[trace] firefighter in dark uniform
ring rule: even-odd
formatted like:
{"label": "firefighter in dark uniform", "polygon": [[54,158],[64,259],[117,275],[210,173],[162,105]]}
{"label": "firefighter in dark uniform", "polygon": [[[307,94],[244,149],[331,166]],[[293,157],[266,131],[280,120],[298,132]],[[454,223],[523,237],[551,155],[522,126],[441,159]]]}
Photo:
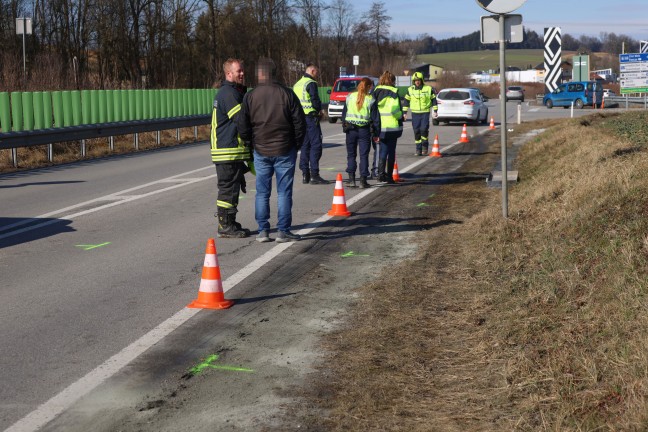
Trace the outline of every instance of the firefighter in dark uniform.
{"label": "firefighter in dark uniform", "polygon": [[319,164],[322,154],[322,135],[320,123],[321,101],[319,97],[318,86],[316,80],[319,70],[315,65],[309,64],[306,68],[305,72],[301,79],[294,84],[293,89],[300,101],[305,115],[307,124],[306,135],[301,151],[299,167],[302,172],[303,184],[329,184],[319,175]]}
{"label": "firefighter in dark uniform", "polygon": [[237,209],[240,191],[246,192],[245,173],[253,168],[251,160],[251,150],[238,135],[236,120],[241,108],[241,103],[247,89],[244,83],[244,74],[242,61],[230,58],[224,62],[223,67],[225,78],[214,100],[211,127],[211,157],[216,169],[218,185],[217,211],[218,225],[218,237],[227,238],[241,238],[250,236],[250,231],[243,228],[236,220]]}
{"label": "firefighter in dark uniform", "polygon": [[427,155],[429,143],[430,111],[433,110],[435,118],[438,109],[436,97],[434,90],[429,86],[424,84],[422,72],[415,72],[412,78],[412,84],[409,88],[405,97],[404,108],[409,107],[411,114],[411,119],[415,137],[415,143],[416,147],[415,154],[417,156]]}

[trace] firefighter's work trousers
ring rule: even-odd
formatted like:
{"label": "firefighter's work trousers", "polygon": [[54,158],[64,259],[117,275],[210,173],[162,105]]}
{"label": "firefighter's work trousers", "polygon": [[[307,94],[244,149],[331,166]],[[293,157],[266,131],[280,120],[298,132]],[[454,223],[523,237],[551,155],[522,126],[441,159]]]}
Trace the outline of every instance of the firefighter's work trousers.
{"label": "firefighter's work trousers", "polygon": [[236,213],[241,189],[246,187],[245,178],[244,174],[248,169],[244,162],[239,161],[222,163],[224,162],[215,163],[217,178],[218,189],[217,208],[225,210],[229,214]]}

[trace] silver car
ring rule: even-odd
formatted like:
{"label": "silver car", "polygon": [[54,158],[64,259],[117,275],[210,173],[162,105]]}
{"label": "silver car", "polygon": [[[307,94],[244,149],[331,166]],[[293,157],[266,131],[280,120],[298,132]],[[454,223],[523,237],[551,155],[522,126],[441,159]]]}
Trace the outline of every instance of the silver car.
{"label": "silver car", "polygon": [[505,97],[507,102],[510,100],[518,100],[522,102],[524,102],[524,90],[522,87],[518,86],[509,86],[506,90]]}
{"label": "silver car", "polygon": [[438,116],[433,119],[433,124],[437,125],[441,122],[447,123],[454,122],[465,122],[486,124],[488,116],[488,108],[479,90],[474,88],[449,88],[441,90],[437,95]]}

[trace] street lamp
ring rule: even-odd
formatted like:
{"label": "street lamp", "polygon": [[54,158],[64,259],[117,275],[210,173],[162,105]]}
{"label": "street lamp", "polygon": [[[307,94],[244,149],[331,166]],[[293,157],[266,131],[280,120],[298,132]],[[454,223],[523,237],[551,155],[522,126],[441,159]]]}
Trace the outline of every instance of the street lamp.
{"label": "street lamp", "polygon": [[27,81],[26,78],[26,34],[32,35],[32,23],[31,18],[20,17],[22,18],[16,18],[16,35],[22,35],[23,43],[23,64],[24,80],[25,86]]}

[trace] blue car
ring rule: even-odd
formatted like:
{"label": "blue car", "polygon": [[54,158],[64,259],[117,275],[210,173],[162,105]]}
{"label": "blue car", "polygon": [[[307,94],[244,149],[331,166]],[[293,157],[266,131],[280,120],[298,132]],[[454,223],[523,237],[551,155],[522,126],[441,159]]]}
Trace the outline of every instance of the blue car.
{"label": "blue car", "polygon": [[567,108],[573,104],[576,109],[581,109],[585,106],[600,106],[603,100],[603,88],[602,84],[596,81],[578,81],[560,84],[557,89],[552,92],[545,95],[543,99],[543,105],[550,109],[556,106],[561,106]]}

